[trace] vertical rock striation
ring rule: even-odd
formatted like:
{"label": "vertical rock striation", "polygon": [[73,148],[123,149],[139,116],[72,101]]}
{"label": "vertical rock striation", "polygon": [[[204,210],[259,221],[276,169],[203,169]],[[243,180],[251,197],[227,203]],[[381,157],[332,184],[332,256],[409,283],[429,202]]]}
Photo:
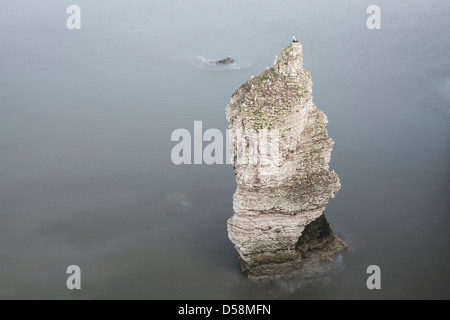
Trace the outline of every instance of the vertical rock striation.
{"label": "vertical rock striation", "polygon": [[302,47],[299,42],[294,41],[281,51],[280,59],[275,59],[274,65],[241,85],[233,94],[226,111],[230,134],[230,148],[237,185],[233,201],[234,214],[228,221],[228,234],[237,251],[242,271],[252,278],[276,278],[306,272],[305,266],[324,260],[331,260],[332,255],[346,247],[343,242],[334,235],[323,214],[326,204],[341,187],[337,174],[329,171],[330,154],[334,143],[328,135],[326,128],[327,119],[324,113],[315,106],[312,99],[312,83],[310,73],[303,68]]}

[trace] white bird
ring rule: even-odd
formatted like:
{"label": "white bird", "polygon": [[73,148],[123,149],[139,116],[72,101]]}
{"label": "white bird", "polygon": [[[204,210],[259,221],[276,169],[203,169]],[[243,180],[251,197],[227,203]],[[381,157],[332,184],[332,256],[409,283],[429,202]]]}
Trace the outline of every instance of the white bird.
{"label": "white bird", "polygon": [[243,107],[246,108],[247,108],[247,106],[244,102]]}
{"label": "white bird", "polygon": [[295,36],[293,36],[293,42],[297,42],[297,40]]}
{"label": "white bird", "polygon": [[251,78],[252,80],[254,77],[254,75],[252,75]]}
{"label": "white bird", "polygon": [[255,187],[253,185],[249,185],[251,186],[249,187],[253,189]]}

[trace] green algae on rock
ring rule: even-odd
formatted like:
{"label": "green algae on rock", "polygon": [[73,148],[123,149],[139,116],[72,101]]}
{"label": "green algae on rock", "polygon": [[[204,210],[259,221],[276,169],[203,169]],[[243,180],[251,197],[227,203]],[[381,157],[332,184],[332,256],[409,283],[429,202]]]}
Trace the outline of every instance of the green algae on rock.
{"label": "green algae on rock", "polygon": [[234,215],[228,220],[228,234],[237,251],[242,271],[252,278],[277,278],[306,273],[305,266],[313,266],[321,261],[329,261],[335,253],[346,247],[340,238],[334,235],[323,213],[328,202],[340,188],[340,182],[337,174],[329,170],[330,155],[334,143],[328,135],[326,128],[327,119],[324,113],[315,106],[312,99],[312,83],[310,73],[303,68],[302,45],[298,42],[292,42],[282,50],[280,57],[275,59],[273,67],[267,68],[260,75],[253,77],[244,83],[234,92],[226,109],[226,113],[230,131],[230,148],[237,185],[233,200]]}

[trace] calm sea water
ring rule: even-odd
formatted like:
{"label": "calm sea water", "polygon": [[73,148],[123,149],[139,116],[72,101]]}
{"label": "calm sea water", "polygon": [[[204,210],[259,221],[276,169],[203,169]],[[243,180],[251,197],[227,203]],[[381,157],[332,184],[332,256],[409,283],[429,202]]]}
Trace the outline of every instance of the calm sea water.
{"label": "calm sea water", "polygon": [[[382,30],[366,29],[366,9],[372,1],[235,1],[159,1],[77,0],[82,16],[82,30],[66,30],[66,9],[72,1],[4,1],[0,5],[0,298],[45,298],[68,299],[116,298],[300,299],[321,298],[450,298],[450,55],[450,1],[377,1],[382,13]],[[336,141],[330,166],[341,176],[342,188],[330,202],[325,212],[334,230],[350,245],[319,279],[287,280],[263,285],[253,283],[241,275],[233,246],[227,237],[226,221],[232,214],[232,200],[235,184],[231,165],[173,165],[170,158],[172,131],[177,128],[193,129],[193,120],[202,120],[204,128],[227,128],[224,110],[232,92],[252,75],[262,71],[295,35],[303,45],[305,67],[312,72],[314,101],[329,117],[328,133]],[[66,289],[66,267],[75,263],[82,269],[82,291],[74,292]],[[382,290],[369,291],[366,287],[366,268],[373,264],[381,266]],[[212,69],[206,61],[229,56],[236,59],[236,68]]]}

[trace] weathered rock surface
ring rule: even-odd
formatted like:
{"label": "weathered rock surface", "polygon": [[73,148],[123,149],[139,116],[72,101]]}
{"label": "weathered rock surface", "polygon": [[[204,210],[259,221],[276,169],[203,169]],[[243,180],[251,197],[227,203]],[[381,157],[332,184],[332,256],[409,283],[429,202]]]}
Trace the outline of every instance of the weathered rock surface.
{"label": "weathered rock surface", "polygon": [[340,182],[336,173],[329,171],[330,154],[334,143],[329,136],[325,128],[327,121],[325,114],[314,105],[312,98],[312,83],[310,73],[303,68],[302,47],[299,42],[293,42],[281,51],[281,58],[275,60],[274,65],[241,85],[234,93],[226,109],[226,113],[230,131],[230,147],[237,184],[233,202],[234,215],[228,220],[228,234],[237,251],[242,270],[252,278],[276,278],[302,273],[305,266],[324,260],[330,260],[335,253],[345,248],[344,244],[331,230],[323,214],[326,204],[340,188]]}

